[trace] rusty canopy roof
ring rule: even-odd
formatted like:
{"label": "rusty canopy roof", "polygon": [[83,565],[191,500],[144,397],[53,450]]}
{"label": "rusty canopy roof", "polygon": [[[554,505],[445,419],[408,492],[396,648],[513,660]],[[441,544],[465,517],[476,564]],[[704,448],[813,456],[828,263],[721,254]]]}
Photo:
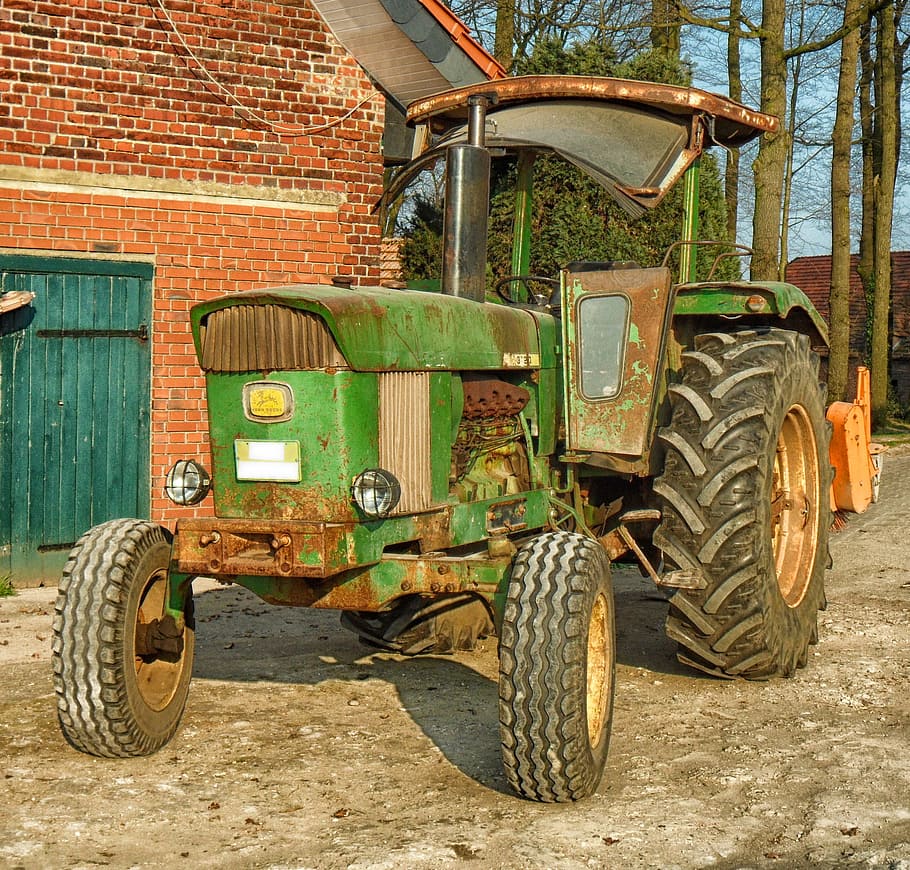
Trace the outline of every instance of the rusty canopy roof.
{"label": "rusty canopy roof", "polygon": [[491,81],[445,92],[413,102],[408,111],[408,123],[429,126],[434,136],[423,153],[397,175],[384,194],[388,200],[394,199],[422,169],[443,156],[449,146],[467,140],[468,98],[481,94],[489,97],[485,137],[486,145],[498,153],[553,152],[574,164],[605,188],[619,205],[634,217],[657,205],[707,147],[713,144],[734,148],[763,133],[778,129],[778,120],[721,96],[696,89],[629,80],[576,76],[528,76]]}
{"label": "rusty canopy roof", "polygon": [[463,87],[417,100],[408,106],[408,122],[414,124],[429,123],[437,133],[462,124],[467,120],[467,100],[474,94],[490,94],[499,106],[554,100],[579,99],[614,102],[644,107],[679,116],[701,115],[706,121],[711,142],[727,147],[738,147],[764,132],[775,132],[779,126],[778,118],[751,109],[726,97],[698,89],[650,82],[600,77],[560,76],[526,76],[502,79]]}

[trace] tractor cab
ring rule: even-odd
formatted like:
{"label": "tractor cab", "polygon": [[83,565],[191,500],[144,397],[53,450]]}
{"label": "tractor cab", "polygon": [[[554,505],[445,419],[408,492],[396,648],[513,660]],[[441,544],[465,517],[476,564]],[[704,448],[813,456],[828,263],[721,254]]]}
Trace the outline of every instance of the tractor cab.
{"label": "tractor cab", "polygon": [[[639,217],[662,202],[669,190],[687,175],[685,213],[679,254],[681,282],[694,278],[693,250],[697,237],[699,156],[709,146],[738,147],[779,126],[777,119],[750,109],[729,99],[693,88],[620,79],[573,76],[527,76],[490,82],[443,93],[411,104],[407,121],[422,131],[423,150],[394,178],[383,199],[393,202],[422,170],[446,159],[447,189],[443,292],[465,296],[465,279],[473,289],[481,282],[462,274],[466,264],[476,270],[485,268],[486,211],[483,207],[489,194],[489,156],[509,155],[517,160],[512,247],[512,275],[499,278],[496,288],[500,296],[538,300],[553,295],[541,291],[540,277],[529,275],[534,158],[543,152],[560,156],[598,183],[629,217]],[[622,261],[609,261],[601,271],[637,265]],[[459,274],[449,275],[446,283],[446,269],[459,268]]]}

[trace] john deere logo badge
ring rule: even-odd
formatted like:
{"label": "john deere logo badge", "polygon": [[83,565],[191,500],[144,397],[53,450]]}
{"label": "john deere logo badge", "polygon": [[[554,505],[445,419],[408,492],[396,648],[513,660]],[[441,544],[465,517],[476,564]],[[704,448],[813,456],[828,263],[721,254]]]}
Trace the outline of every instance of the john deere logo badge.
{"label": "john deere logo badge", "polygon": [[268,388],[269,389],[257,389],[250,392],[250,411],[254,416],[269,417],[277,417],[282,415],[285,411],[284,397],[280,390]]}
{"label": "john deere logo badge", "polygon": [[245,385],[243,392],[244,410],[246,415],[249,419],[273,422],[277,422],[289,419],[293,411],[293,394],[290,387],[284,383],[266,382],[253,382]]}

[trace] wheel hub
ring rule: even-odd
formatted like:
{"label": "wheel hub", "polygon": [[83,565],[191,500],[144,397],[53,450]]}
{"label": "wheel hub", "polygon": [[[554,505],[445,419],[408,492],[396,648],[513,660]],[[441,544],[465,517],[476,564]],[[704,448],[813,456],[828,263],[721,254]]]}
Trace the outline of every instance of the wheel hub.
{"label": "wheel hub", "polygon": [[136,685],[146,704],[152,709],[158,711],[163,710],[172,699],[180,684],[185,653],[182,632],[176,631],[177,627],[173,618],[165,613],[165,606],[168,580],[166,571],[158,571],[150,576],[142,593],[136,617],[134,637],[134,646]]}

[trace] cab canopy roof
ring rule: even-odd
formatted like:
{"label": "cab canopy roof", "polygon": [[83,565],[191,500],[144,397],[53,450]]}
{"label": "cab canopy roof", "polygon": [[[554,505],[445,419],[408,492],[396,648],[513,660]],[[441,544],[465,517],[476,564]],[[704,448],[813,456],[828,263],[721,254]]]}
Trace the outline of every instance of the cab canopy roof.
{"label": "cab canopy roof", "polygon": [[467,140],[468,98],[484,94],[489,100],[486,129],[486,146],[495,151],[553,151],[573,163],[605,187],[630,214],[637,216],[657,204],[705,148],[715,144],[730,148],[739,147],[764,132],[778,130],[778,120],[721,96],[697,89],[640,81],[579,76],[526,76],[486,82],[437,94],[409,104],[408,123],[428,126],[431,136],[427,150],[397,178],[390,195],[396,195],[420,169],[441,156],[449,145]]}

